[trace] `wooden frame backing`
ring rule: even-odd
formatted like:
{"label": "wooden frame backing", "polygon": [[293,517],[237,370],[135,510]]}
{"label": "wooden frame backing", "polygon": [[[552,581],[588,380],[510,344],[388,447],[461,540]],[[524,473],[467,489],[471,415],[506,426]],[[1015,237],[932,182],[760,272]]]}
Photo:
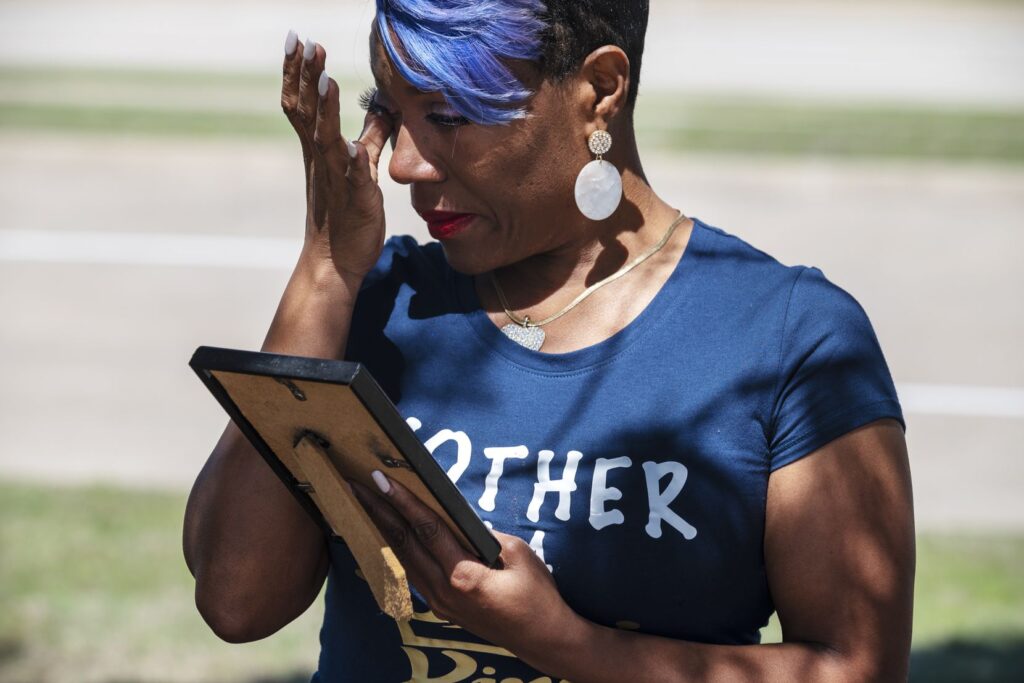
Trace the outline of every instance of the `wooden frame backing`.
{"label": "wooden frame backing", "polygon": [[375,490],[370,473],[377,468],[413,492],[448,524],[465,548],[493,567],[500,553],[500,545],[411,429],[363,364],[344,361],[284,355],[207,346],[199,346],[188,363],[247,438],[323,529],[335,538],[340,535],[328,520],[338,516],[325,514],[315,489],[299,459],[303,439],[316,444],[340,475]]}

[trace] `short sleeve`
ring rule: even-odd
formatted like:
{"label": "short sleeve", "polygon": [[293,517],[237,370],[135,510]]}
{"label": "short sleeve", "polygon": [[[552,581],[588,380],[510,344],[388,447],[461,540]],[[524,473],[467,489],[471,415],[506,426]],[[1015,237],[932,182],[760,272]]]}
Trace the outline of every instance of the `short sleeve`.
{"label": "short sleeve", "polygon": [[869,318],[858,302],[846,291],[827,280],[821,270],[812,267],[801,270],[792,287],[784,321],[769,435],[769,464],[772,471],[791,463],[855,428],[884,417],[894,417],[906,431],[906,426],[891,375]]}

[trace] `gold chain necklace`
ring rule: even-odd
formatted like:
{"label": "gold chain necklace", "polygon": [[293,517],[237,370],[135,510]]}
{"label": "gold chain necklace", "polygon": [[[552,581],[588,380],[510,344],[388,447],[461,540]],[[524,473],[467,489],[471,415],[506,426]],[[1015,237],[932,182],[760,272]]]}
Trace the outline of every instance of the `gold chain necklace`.
{"label": "gold chain necklace", "polygon": [[512,312],[493,270],[488,273],[506,315],[514,323],[503,326],[502,332],[513,341],[534,351],[538,351],[544,342],[545,334],[540,327],[562,316],[599,288],[623,276],[662,248],[667,242],[676,228],[686,217],[681,211],[679,216],[673,221],[657,244],[615,273],[588,287],[568,305],[558,312],[538,322],[532,322],[528,315],[521,319]]}

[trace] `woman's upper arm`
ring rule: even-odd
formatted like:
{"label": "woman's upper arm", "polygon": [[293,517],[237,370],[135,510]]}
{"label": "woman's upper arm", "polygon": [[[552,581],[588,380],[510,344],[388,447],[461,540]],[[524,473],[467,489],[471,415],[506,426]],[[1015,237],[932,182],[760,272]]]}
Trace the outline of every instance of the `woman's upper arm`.
{"label": "woman's upper arm", "polygon": [[896,420],[889,418],[874,421],[847,433],[797,461],[775,470],[769,478],[764,549],[767,577],[786,641],[814,643],[833,655],[828,661],[836,666],[829,680],[905,680],[907,673],[911,637],[915,556],[913,509],[909,465],[903,430]]}

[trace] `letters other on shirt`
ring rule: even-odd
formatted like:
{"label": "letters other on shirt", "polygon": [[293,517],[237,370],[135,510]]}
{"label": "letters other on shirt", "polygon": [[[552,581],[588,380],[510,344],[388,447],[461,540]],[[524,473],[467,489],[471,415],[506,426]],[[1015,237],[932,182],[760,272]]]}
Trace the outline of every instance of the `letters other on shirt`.
{"label": "letters other on shirt", "polygon": [[[643,471],[646,484],[648,515],[643,529],[651,538],[660,539],[668,528],[690,541],[696,537],[698,530],[670,508],[673,503],[680,496],[687,481],[688,471],[684,464],[673,461],[635,463],[628,455],[612,458],[599,458],[595,460],[589,500],[589,523],[596,530],[626,523],[625,513],[615,505],[624,495],[614,484],[614,478],[621,470],[639,465]],[[536,482],[525,512],[526,518],[532,522],[539,522],[542,509],[550,511],[552,503],[554,517],[562,521],[570,520],[572,495],[578,491],[577,470],[583,454],[575,450],[569,450],[563,458],[557,458],[553,450],[540,450],[536,456]],[[482,454],[489,462],[482,495],[476,502],[480,509],[489,512],[495,511],[507,462],[527,459],[531,455],[526,445],[483,447]],[[456,484],[469,467],[473,457],[473,445],[466,432],[441,429],[423,442],[432,454],[443,445],[454,444],[455,460],[447,472],[449,478]],[[423,426],[416,417],[408,417],[407,422],[414,432]],[[530,543],[543,560],[539,538]],[[552,471],[561,466],[561,476],[555,476]]]}

